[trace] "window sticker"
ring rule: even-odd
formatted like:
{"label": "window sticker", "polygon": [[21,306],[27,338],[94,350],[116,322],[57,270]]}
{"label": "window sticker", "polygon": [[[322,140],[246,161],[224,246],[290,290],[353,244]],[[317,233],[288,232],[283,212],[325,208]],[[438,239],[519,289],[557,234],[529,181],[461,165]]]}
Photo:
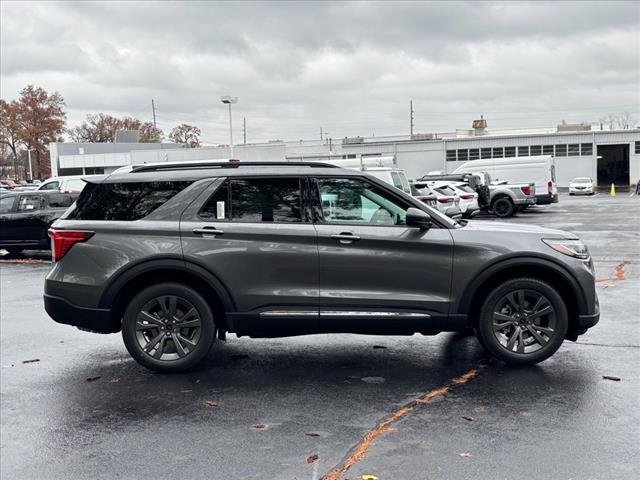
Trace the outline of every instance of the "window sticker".
{"label": "window sticker", "polygon": [[218,201],[216,205],[216,215],[217,219],[225,219],[225,202],[223,201]]}

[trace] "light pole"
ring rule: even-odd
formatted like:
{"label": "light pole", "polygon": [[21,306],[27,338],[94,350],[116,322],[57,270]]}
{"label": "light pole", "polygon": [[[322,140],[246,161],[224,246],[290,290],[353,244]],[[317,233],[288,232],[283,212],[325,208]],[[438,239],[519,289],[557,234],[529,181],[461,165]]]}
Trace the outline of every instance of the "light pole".
{"label": "light pole", "polygon": [[231,105],[238,103],[238,97],[234,97],[226,95],[220,97],[222,103],[228,105],[229,113],[229,118],[230,140],[230,158],[233,159],[234,157],[233,134],[232,129],[232,122]]}
{"label": "light pole", "polygon": [[29,172],[29,178],[32,182],[33,180],[32,166],[31,153],[32,149],[28,149],[28,154]]}

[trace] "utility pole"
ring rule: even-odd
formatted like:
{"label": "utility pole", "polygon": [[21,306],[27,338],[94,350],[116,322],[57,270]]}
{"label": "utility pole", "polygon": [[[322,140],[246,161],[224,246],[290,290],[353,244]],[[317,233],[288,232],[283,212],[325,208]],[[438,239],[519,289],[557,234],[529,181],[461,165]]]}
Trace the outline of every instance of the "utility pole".
{"label": "utility pole", "polygon": [[31,157],[31,148],[28,148],[28,154],[29,172],[29,179],[32,180],[33,180],[32,162]]}
{"label": "utility pole", "polygon": [[410,102],[410,135],[413,136],[414,132],[414,116],[413,103],[411,99]]}
{"label": "utility pole", "polygon": [[151,106],[152,104],[152,108],[153,120],[154,128],[158,128],[156,126],[156,117],[155,108],[154,99],[152,99]]}
{"label": "utility pole", "polygon": [[243,117],[243,142],[245,146],[246,144],[246,117]]}

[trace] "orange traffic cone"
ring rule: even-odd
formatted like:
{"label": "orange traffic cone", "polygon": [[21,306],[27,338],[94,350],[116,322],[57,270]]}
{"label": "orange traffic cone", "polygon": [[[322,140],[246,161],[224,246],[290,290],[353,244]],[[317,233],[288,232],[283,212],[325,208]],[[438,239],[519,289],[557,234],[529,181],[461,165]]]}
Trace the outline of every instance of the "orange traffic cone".
{"label": "orange traffic cone", "polygon": [[611,184],[610,195],[612,197],[616,197],[615,184],[613,183]]}

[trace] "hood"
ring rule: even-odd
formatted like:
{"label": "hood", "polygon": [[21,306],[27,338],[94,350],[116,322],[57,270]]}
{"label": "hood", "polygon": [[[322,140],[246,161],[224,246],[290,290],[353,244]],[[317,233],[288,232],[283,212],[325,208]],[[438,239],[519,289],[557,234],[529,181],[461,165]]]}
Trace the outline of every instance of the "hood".
{"label": "hood", "polygon": [[572,233],[560,230],[547,228],[535,225],[519,224],[515,224],[503,222],[498,222],[478,220],[469,220],[463,228],[476,231],[496,232],[515,233],[521,233],[538,234],[542,238],[552,238],[579,239],[576,235]]}

